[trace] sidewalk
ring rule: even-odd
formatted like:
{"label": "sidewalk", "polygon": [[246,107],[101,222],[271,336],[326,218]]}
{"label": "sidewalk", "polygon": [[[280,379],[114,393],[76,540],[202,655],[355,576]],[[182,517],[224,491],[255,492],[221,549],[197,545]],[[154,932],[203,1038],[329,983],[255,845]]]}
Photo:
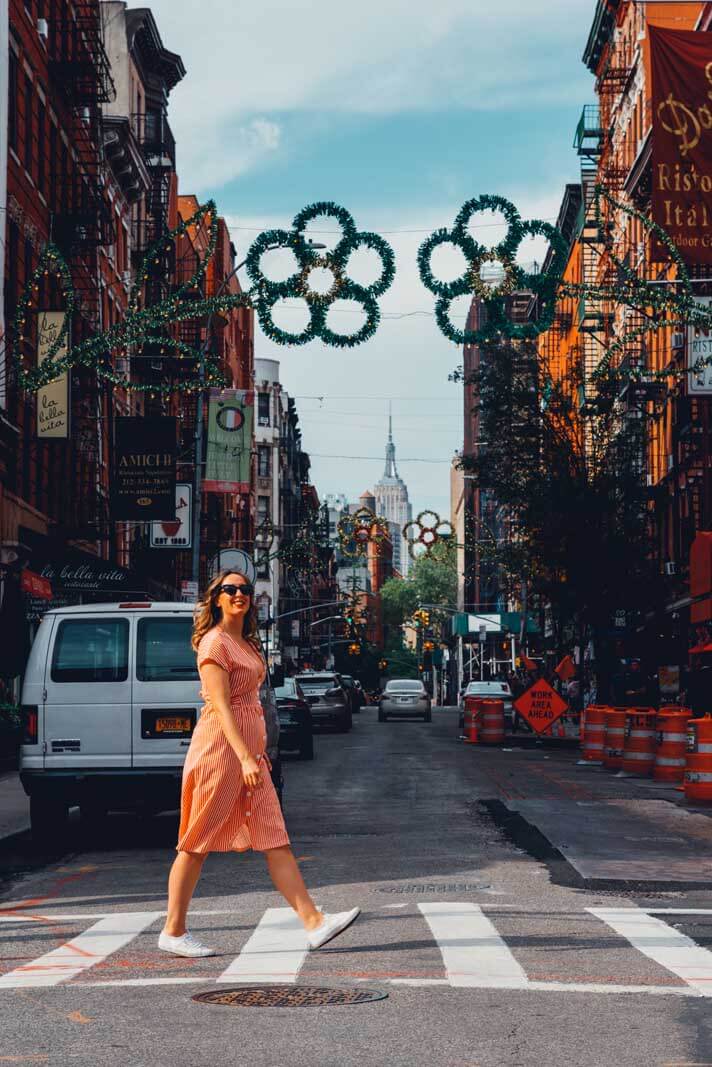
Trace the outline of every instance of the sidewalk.
{"label": "sidewalk", "polygon": [[509,735],[501,748],[472,747],[478,775],[492,784],[492,795],[497,798],[490,808],[494,818],[519,845],[532,854],[553,849],[568,867],[569,875],[559,867],[566,883],[599,888],[620,886],[705,888],[712,883],[712,806],[688,804],[679,786],[618,774],[593,764],[581,764],[579,747],[570,739],[548,739],[540,745],[530,736]]}
{"label": "sidewalk", "polygon": [[29,807],[29,800],[22,787],[17,771],[0,773],[0,840],[12,835],[29,829],[30,824]]}

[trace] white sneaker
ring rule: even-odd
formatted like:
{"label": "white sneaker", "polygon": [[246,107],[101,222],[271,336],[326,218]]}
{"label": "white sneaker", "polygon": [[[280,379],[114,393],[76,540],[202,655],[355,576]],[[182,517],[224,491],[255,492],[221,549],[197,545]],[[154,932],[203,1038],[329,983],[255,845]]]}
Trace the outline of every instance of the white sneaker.
{"label": "white sneaker", "polygon": [[189,957],[205,957],[215,955],[215,951],[197,940],[189,931],[178,937],[169,935],[162,931],[158,940],[158,949],[178,956]]}
{"label": "white sneaker", "polygon": [[319,927],[307,932],[307,939],[311,950],[319,948],[342,932],[353,922],[360,913],[360,908],[356,907],[349,911],[330,915],[325,913],[323,922]]}

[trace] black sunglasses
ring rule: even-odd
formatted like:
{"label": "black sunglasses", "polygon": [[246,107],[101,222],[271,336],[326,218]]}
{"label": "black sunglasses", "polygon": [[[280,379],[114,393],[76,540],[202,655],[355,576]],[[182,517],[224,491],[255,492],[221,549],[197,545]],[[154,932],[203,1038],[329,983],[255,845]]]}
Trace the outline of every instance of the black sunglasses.
{"label": "black sunglasses", "polygon": [[251,596],[253,593],[253,586],[248,583],[243,583],[238,585],[232,584],[225,584],[220,586],[218,592],[221,593],[225,593],[229,596],[234,596],[239,591],[246,596]]}

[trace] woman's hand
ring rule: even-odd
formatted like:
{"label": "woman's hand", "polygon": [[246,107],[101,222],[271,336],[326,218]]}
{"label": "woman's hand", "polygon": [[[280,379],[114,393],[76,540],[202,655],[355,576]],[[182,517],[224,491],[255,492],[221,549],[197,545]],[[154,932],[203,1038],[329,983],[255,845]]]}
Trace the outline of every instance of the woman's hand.
{"label": "woman's hand", "polygon": [[252,789],[259,785],[261,776],[261,764],[251,755],[241,761],[243,778],[248,788]]}

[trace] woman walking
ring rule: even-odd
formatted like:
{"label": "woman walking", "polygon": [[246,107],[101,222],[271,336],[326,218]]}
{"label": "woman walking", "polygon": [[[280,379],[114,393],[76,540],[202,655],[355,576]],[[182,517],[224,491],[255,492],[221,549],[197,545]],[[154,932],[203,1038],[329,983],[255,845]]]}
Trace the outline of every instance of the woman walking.
{"label": "woman walking", "polygon": [[196,652],[204,704],[188,750],[183,774],[178,852],[169,876],[167,920],[158,941],[159,949],[181,956],[199,957],[215,954],[213,949],[201,943],[186,930],[187,911],[206,857],[211,852],[244,851],[250,848],[264,852],[273,884],[295,911],[306,929],[309,947],[315,950],[350,926],[361,909],[325,915],[314,906],[292,851],[278,800],[269,772],[264,715],[259,700],[259,687],[265,677],[266,668],[259,644],[253,586],[238,572],[223,572],[210,583],[196,614],[192,642]]}

